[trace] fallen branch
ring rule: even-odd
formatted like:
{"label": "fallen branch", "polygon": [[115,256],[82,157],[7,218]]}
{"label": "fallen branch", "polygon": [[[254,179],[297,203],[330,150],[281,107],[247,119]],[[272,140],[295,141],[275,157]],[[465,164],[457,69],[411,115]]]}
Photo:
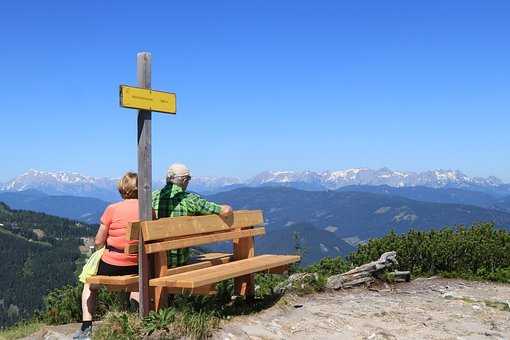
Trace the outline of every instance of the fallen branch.
{"label": "fallen branch", "polygon": [[[326,288],[338,290],[336,289],[348,288],[363,284],[369,285],[379,278],[381,273],[386,269],[398,265],[395,251],[385,253],[380,256],[379,260],[368,263],[355,268],[345,273],[329,277],[326,284]],[[394,281],[410,281],[410,272],[406,271],[396,271],[391,273]]]}

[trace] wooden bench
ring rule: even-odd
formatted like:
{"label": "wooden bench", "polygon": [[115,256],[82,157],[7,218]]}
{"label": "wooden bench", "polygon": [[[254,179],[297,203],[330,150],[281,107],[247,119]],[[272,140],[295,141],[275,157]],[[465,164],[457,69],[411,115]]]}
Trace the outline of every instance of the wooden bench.
{"label": "wooden bench", "polygon": [[[260,272],[281,273],[287,270],[289,265],[300,260],[300,256],[286,255],[263,255],[255,256],[254,237],[265,234],[263,215],[261,211],[235,211],[231,217],[225,219],[216,215],[196,216],[187,216],[132,223],[128,229],[127,236],[128,240],[137,240],[141,231],[146,254],[153,254],[153,274],[148,282],[151,289],[151,299],[156,310],[164,306],[167,294],[210,294],[215,293],[215,284],[221,281],[234,278],[235,295],[254,295],[254,273]],[[172,268],[167,268],[167,251],[175,249],[204,245],[224,241],[233,241],[233,254],[213,253],[202,255],[189,264],[180,267]],[[138,276],[134,275],[112,277],[96,276],[90,278],[86,281],[91,284],[104,286],[111,290],[132,291],[138,291]],[[125,253],[130,254],[137,253],[139,244],[130,244],[125,248]]]}

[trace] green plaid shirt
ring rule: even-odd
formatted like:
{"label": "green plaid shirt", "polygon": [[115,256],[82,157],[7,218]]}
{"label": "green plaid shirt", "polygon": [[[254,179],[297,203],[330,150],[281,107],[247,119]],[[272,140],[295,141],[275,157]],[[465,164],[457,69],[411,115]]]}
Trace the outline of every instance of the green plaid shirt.
{"label": "green plaid shirt", "polygon": [[[183,191],[181,187],[172,184],[168,184],[163,188],[152,193],[152,207],[155,213],[157,219],[166,217],[189,216],[213,214],[219,214],[221,210],[221,206],[215,203],[207,201],[196,194]],[[190,256],[190,252],[189,248],[183,248],[169,251],[168,261],[169,259],[168,267],[174,267],[183,265],[188,262]]]}

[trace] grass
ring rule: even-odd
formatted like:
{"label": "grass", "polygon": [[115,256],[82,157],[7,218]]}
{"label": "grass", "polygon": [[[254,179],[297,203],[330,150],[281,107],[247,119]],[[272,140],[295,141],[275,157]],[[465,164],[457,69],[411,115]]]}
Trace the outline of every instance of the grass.
{"label": "grass", "polygon": [[21,338],[26,337],[36,332],[44,326],[44,323],[37,321],[31,322],[23,322],[10,327],[4,330],[0,331],[0,340],[4,340],[17,339]]}

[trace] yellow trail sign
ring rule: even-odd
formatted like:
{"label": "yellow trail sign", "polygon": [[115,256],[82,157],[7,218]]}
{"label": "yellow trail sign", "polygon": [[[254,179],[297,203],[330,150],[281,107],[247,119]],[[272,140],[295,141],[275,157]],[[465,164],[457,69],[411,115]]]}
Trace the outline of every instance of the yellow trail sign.
{"label": "yellow trail sign", "polygon": [[176,94],[167,92],[157,91],[149,89],[120,85],[120,105],[123,107],[144,110],[176,114]]}

